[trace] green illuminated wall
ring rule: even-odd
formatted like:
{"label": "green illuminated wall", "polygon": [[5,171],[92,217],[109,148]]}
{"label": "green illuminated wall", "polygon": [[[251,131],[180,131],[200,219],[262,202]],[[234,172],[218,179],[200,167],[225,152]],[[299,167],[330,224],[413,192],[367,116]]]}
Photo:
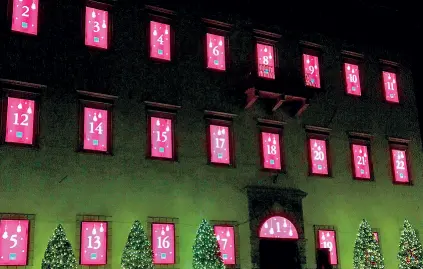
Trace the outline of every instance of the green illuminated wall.
{"label": "green illuminated wall", "polygon": [[[338,254],[342,268],[352,268],[353,245],[360,220],[365,217],[372,226],[380,230],[381,245],[387,268],[396,268],[399,233],[404,218],[408,218],[417,229],[422,230],[419,201],[423,198],[420,165],[422,157],[411,74],[399,56],[388,57],[379,48],[369,48],[364,51],[335,40],[312,36],[302,38],[325,46],[321,70],[327,91],[314,96],[310,106],[299,119],[282,118],[282,114],[267,115],[260,103],[245,111],[242,91],[233,86],[223,74],[212,74],[203,69],[201,38],[203,33],[197,19],[186,16],[175,24],[177,50],[174,61],[169,64],[152,64],[148,58],[143,11],[122,6],[115,8],[113,50],[106,52],[89,52],[84,46],[80,31],[80,6],[59,5],[45,8],[65,10],[58,18],[47,12],[39,38],[9,35],[0,49],[9,53],[0,68],[1,78],[44,84],[48,87],[42,93],[40,150],[4,146],[0,147],[0,213],[36,214],[34,237],[32,268],[39,268],[50,235],[57,224],[62,223],[72,244],[76,242],[76,214],[104,215],[112,217],[112,268],[119,268],[120,257],[132,222],[137,218],[146,225],[147,216],[179,218],[179,268],[190,268],[195,232],[202,218],[240,222],[240,268],[252,268],[250,253],[250,234],[247,196],[244,187],[251,185],[298,188],[309,194],[303,201],[308,268],[315,266],[315,245],[313,225],[333,225],[337,228]],[[78,128],[78,112],[76,90],[99,91],[118,96],[115,107],[113,156],[88,155],[76,152]],[[146,117],[144,104],[146,100],[179,105],[176,129],[179,161],[173,163],[146,159]],[[236,144],[236,168],[221,168],[207,165],[204,109],[238,114],[234,121]],[[267,173],[260,172],[256,121],[257,117],[285,120],[285,151],[287,170],[274,185]],[[333,178],[308,177],[304,124],[327,127],[329,123]],[[347,130],[373,134],[372,152],[375,182],[352,181]],[[364,88],[367,96],[361,100],[345,96],[342,84],[340,51],[345,48],[365,54]],[[386,135],[410,139],[411,170],[415,186],[398,186],[392,184]],[[390,106],[382,102],[379,57],[401,63],[400,89],[403,93],[400,106]],[[236,22],[230,37],[231,60],[235,64],[253,63],[250,59],[254,44],[251,32],[246,30],[242,22]],[[301,61],[298,40],[281,38],[278,47],[281,65],[300,65]],[[65,31],[69,33],[68,37],[54,38]],[[65,21],[64,28],[52,22]],[[138,19],[140,24],[131,24]]]}

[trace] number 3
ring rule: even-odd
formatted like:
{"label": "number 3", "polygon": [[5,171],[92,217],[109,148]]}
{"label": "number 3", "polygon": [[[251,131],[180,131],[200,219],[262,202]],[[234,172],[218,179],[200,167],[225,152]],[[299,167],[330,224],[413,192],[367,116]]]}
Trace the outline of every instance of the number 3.
{"label": "number 3", "polygon": [[10,247],[11,249],[16,247],[18,242],[16,238],[18,236],[15,234],[10,237],[10,241],[14,242],[12,243],[14,244]]}
{"label": "number 3", "polygon": [[94,24],[94,30],[92,31],[96,32],[99,32],[100,31],[99,22],[95,21]]}

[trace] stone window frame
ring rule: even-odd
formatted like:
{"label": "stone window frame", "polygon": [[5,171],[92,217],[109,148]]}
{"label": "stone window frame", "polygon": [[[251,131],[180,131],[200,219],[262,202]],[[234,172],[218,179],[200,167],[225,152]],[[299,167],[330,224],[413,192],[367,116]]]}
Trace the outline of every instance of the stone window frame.
{"label": "stone window frame", "polygon": [[334,231],[335,233],[335,239],[337,259],[338,264],[332,266],[333,269],[340,269],[340,254],[338,240],[338,233],[335,225],[313,225],[314,229],[315,241],[315,247],[316,263],[317,265],[317,250],[319,247],[319,243],[318,232],[319,230],[323,230]]}
{"label": "stone window frame", "polygon": [[[351,175],[354,181],[370,182],[374,182],[375,180],[372,151],[372,145],[373,135],[367,133],[355,132],[351,131],[353,132],[348,132],[349,141],[350,155]],[[356,177],[355,172],[355,163],[353,151],[352,146],[353,144],[358,145],[362,145],[367,146],[368,161],[369,165],[370,174],[370,178],[368,179]]]}
{"label": "stone window frame", "polygon": [[[76,224],[75,235],[76,239],[75,250],[75,256],[77,260],[78,264],[78,268],[84,268],[89,269],[93,268],[100,269],[111,269],[112,267],[112,226],[112,217],[104,215],[87,215],[77,215],[76,220]],[[89,221],[96,222],[94,221],[103,222],[107,222],[107,265],[80,265],[81,237],[80,239],[81,233],[81,223],[84,221]]]}
{"label": "stone window frame", "polygon": [[152,224],[157,223],[172,224],[174,225],[175,245],[175,253],[174,255],[175,259],[175,263],[173,264],[154,264],[154,267],[160,269],[179,269],[180,267],[180,258],[179,254],[180,250],[179,245],[180,247],[179,238],[179,218],[169,217],[156,217],[150,216],[148,217],[147,218],[147,228],[146,228],[148,239],[149,239],[151,244],[151,249],[152,247]]}
{"label": "stone window frame", "polygon": [[[332,155],[330,149],[331,149],[330,144],[330,133],[331,129],[317,126],[305,125],[306,135],[306,148],[308,164],[308,177],[318,177],[331,178],[333,177],[332,172],[332,161],[331,157]],[[328,169],[328,174],[318,174],[312,173],[312,159],[309,140],[312,139],[318,139],[326,141],[326,157]]]}
{"label": "stone window frame", "polygon": [[0,220],[28,220],[29,222],[29,235],[28,239],[27,258],[27,265],[23,266],[1,266],[1,268],[8,269],[18,269],[16,268],[25,269],[29,269],[34,267],[34,262],[33,264],[34,256],[34,242],[35,220],[35,214],[31,214],[11,213],[0,213]]}
{"label": "stone window frame", "polygon": [[[392,184],[395,185],[399,185],[412,186],[414,185],[412,172],[411,169],[411,155],[409,151],[410,140],[401,138],[393,137],[388,137],[389,151],[389,157],[390,171],[392,179]],[[408,175],[408,182],[399,182],[395,181],[394,162],[392,158],[392,150],[401,150],[405,151],[406,159],[406,164]]]}
{"label": "stone window frame", "polygon": [[213,229],[214,231],[214,226],[232,226],[234,229],[235,259],[235,264],[233,265],[225,265],[226,268],[237,269],[241,268],[240,257],[240,241],[239,226],[239,222],[235,221],[215,220],[210,220],[209,222]]}
{"label": "stone window frame", "polygon": [[377,241],[380,247],[381,252],[382,252],[381,241],[381,236],[380,238],[381,233],[379,228],[372,228],[372,233],[377,233],[378,237],[378,241]]}

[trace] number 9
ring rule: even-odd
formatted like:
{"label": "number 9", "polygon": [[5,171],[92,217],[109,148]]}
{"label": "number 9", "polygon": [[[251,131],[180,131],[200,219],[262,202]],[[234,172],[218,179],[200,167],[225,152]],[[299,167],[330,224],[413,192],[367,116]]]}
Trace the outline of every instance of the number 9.
{"label": "number 9", "polygon": [[312,75],[314,72],[314,67],[313,66],[309,66],[308,68]]}

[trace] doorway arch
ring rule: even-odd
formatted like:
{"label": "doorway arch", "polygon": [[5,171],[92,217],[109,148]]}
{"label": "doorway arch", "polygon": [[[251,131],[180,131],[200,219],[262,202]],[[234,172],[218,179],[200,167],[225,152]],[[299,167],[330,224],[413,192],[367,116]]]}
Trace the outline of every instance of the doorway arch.
{"label": "doorway arch", "polygon": [[294,224],[288,219],[284,217],[280,216],[271,216],[264,220],[261,225],[259,229],[259,238],[277,239],[281,239],[298,240],[299,238],[298,232]]}

